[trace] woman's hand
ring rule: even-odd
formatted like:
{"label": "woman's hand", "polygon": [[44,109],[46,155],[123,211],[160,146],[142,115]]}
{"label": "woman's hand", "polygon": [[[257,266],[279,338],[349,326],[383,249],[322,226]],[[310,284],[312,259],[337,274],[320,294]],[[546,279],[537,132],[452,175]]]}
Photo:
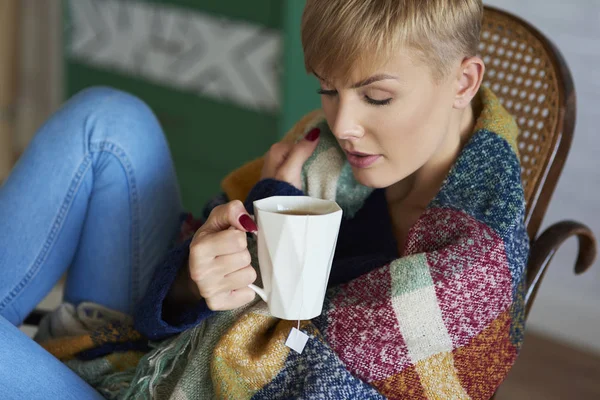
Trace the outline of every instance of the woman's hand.
{"label": "woman's hand", "polygon": [[315,128],[306,135],[304,139],[295,144],[280,142],[274,144],[266,154],[264,158],[264,163],[261,175],[261,179],[271,178],[287,182],[299,189],[302,189],[301,174],[302,168],[304,164],[314,151],[317,145],[320,133],[320,128]]}
{"label": "woman's hand", "polygon": [[256,270],[250,265],[251,257],[247,247],[247,241],[246,232],[254,232],[258,229],[240,201],[232,201],[226,204],[215,207],[207,220],[196,232],[191,242],[187,268],[182,268],[175,284],[171,291],[173,302],[179,304],[192,304],[204,298],[209,309],[214,311],[235,309],[252,301],[255,297],[255,292],[247,287],[257,279]]}

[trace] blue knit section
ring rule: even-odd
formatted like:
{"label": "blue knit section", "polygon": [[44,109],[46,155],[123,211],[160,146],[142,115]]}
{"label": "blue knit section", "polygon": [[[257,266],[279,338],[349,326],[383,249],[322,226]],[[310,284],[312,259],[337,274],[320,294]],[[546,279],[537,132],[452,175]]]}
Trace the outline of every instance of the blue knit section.
{"label": "blue knit section", "polygon": [[252,399],[319,399],[328,400],[359,399],[363,400],[374,399],[385,399],[374,388],[350,374],[341,361],[330,348],[322,343],[314,332],[306,332],[310,338],[302,354],[299,354],[292,350],[289,355],[281,372],[275,378],[252,397]]}
{"label": "blue knit section", "polygon": [[519,351],[524,340],[525,320],[525,308],[526,282],[525,275],[520,283],[513,289],[513,302],[510,309],[511,318],[510,337],[511,342]]}
{"label": "blue knit section", "polygon": [[[513,299],[516,295],[517,285],[522,279],[528,261],[530,245],[526,228],[523,222],[515,222],[516,226],[511,233],[504,238],[505,250],[508,262],[511,267],[511,271],[513,287]],[[521,217],[515,217],[516,221],[523,221]]]}

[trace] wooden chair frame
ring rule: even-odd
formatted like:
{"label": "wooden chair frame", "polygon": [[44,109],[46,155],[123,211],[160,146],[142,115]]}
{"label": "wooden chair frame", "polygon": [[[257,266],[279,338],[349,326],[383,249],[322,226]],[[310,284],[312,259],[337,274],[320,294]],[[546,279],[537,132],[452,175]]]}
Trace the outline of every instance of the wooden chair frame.
{"label": "wooden chair frame", "polygon": [[[549,140],[546,154],[536,155],[540,161],[537,166],[537,179],[528,181],[526,188],[527,206],[525,220],[531,243],[530,255],[527,267],[527,291],[525,299],[527,316],[531,308],[542,280],[553,257],[560,246],[569,238],[576,237],[579,242],[579,250],[574,272],[579,275],[590,268],[595,259],[597,251],[596,240],[593,233],[585,224],[574,221],[562,221],[549,226],[541,235],[537,236],[542,220],[545,214],[563,168],[573,139],[576,116],[576,94],[572,76],[563,56],[556,46],[542,33],[526,21],[508,12],[486,5],[484,14],[483,31],[507,33],[507,29],[522,30],[516,34],[521,36],[523,41],[537,41],[538,51],[542,50],[554,74],[557,96],[558,94],[557,109],[549,111],[556,113],[555,121]],[[493,58],[494,54],[485,54],[489,47],[482,46],[482,55]],[[521,129],[527,129],[526,124],[519,124]],[[497,93],[502,100],[502,93]]]}

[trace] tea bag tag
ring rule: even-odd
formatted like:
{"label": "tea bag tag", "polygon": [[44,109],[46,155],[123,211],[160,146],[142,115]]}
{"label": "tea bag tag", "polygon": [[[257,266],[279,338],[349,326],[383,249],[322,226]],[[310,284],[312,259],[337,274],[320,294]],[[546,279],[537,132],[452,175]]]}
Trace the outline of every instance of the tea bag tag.
{"label": "tea bag tag", "polygon": [[291,330],[285,343],[285,345],[300,354],[302,353],[305,346],[309,338],[309,336],[303,332],[294,327]]}

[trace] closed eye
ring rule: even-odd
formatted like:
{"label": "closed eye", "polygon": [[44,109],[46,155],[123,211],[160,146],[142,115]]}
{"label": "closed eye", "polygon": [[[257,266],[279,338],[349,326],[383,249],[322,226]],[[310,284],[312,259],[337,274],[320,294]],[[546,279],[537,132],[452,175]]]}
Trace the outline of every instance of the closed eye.
{"label": "closed eye", "polygon": [[[392,98],[385,99],[383,100],[379,100],[373,99],[368,96],[364,95],[364,99],[368,104],[378,106],[384,106],[390,104],[392,100]],[[317,92],[320,95],[330,96],[334,96],[338,95],[338,91],[334,90],[318,89]]]}
{"label": "closed eye", "polygon": [[378,106],[382,106],[390,104],[392,100],[392,98],[390,98],[382,100],[376,100],[371,98],[367,96],[365,96],[365,99],[369,104]]}
{"label": "closed eye", "polygon": [[317,92],[319,95],[334,96],[338,94],[337,90],[332,90],[318,89]]}

